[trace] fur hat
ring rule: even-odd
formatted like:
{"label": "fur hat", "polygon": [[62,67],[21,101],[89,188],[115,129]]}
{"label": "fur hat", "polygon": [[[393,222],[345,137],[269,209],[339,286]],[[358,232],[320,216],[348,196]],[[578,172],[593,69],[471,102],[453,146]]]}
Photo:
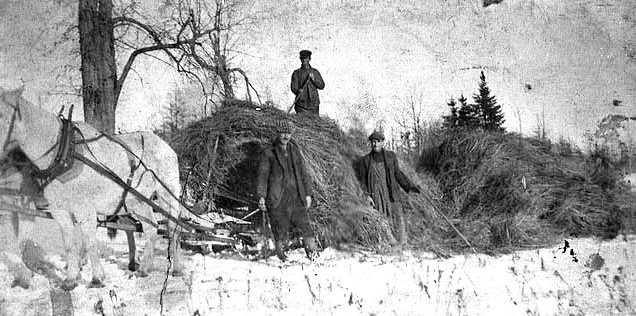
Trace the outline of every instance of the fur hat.
{"label": "fur hat", "polygon": [[382,132],[378,130],[374,130],[374,132],[368,137],[369,141],[376,139],[377,140],[383,141],[385,140],[384,136]]}
{"label": "fur hat", "polygon": [[279,120],[275,122],[275,128],[278,133],[292,133],[294,130],[294,125],[291,121],[283,120]]}
{"label": "fur hat", "polygon": [[303,58],[307,58],[307,57],[311,58],[312,52],[308,50],[301,50],[300,52],[300,56],[301,60]]}

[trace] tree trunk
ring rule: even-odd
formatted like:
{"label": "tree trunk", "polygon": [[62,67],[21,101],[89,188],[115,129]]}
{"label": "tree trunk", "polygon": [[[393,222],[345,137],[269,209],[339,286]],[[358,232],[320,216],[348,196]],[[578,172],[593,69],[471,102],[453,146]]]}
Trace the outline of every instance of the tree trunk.
{"label": "tree trunk", "polygon": [[112,0],[79,0],[79,24],[83,104],[85,121],[103,132],[111,134],[115,131],[116,88],[117,82],[112,15]]}
{"label": "tree trunk", "polygon": [[234,99],[234,94],[232,84],[230,76],[230,73],[227,68],[227,64],[225,54],[217,56],[218,63],[217,67],[219,68],[217,72],[221,79],[223,85],[224,91],[224,99]]}

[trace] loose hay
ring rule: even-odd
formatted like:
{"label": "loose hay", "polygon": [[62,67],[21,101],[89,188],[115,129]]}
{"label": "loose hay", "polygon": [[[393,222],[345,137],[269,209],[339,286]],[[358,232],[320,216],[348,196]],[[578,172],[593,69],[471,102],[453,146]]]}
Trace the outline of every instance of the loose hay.
{"label": "loose hay", "polygon": [[388,244],[392,239],[388,222],[382,215],[366,204],[352,168],[352,161],[361,152],[349,144],[350,139],[343,133],[335,122],[328,119],[288,114],[272,107],[259,109],[246,102],[232,101],[210,117],[192,124],[182,131],[180,142],[176,144],[183,170],[182,174],[188,174],[188,193],[197,201],[211,202],[209,208],[219,206],[230,208],[240,205],[248,205],[250,209],[255,209],[257,201],[255,195],[258,162],[263,148],[269,145],[276,134],[273,122],[283,118],[293,121],[296,127],[292,140],[298,144],[313,182],[315,206],[311,208],[309,214],[318,236],[323,245],[336,245],[343,242],[354,242],[369,246]]}
{"label": "loose hay", "polygon": [[[444,200],[450,207],[449,216],[458,221],[458,225],[475,247],[484,250],[499,250],[538,246],[554,241],[562,236],[598,236],[609,238],[616,236],[621,226],[620,209],[615,197],[625,195],[624,190],[612,189],[606,183],[616,183],[619,177],[611,170],[588,160],[582,153],[574,151],[562,153],[555,151],[550,142],[511,134],[479,132],[458,132],[448,136],[440,146],[430,149],[423,153],[419,166],[421,171],[431,172],[439,182]],[[455,236],[454,244],[461,244]]]}
{"label": "loose hay", "polygon": [[[401,162],[404,173],[423,189],[423,193],[404,195],[403,203],[410,245],[415,249],[431,251],[443,256],[467,250],[493,252],[544,246],[566,236],[598,236],[609,238],[616,236],[623,221],[633,220],[635,196],[626,194],[626,188],[616,184],[619,175],[613,168],[572,149],[564,150],[546,141],[511,134],[476,132],[460,132],[444,136],[440,145],[425,151],[420,160],[417,171]],[[314,186],[314,206],[309,210],[310,219],[323,246],[337,246],[344,243],[354,243],[383,249],[394,241],[388,220],[367,204],[353,170],[352,163],[369,149],[360,147],[366,142],[366,135],[346,134],[331,119],[292,115],[271,107],[259,109],[247,102],[232,101],[210,117],[194,123],[182,130],[179,141],[173,144],[178,152],[189,195],[197,202],[206,204],[208,212],[219,206],[225,209],[247,205],[252,210],[256,208],[255,192],[258,162],[263,148],[269,145],[276,134],[273,122],[282,118],[293,121],[297,128],[293,137],[303,156]]]}

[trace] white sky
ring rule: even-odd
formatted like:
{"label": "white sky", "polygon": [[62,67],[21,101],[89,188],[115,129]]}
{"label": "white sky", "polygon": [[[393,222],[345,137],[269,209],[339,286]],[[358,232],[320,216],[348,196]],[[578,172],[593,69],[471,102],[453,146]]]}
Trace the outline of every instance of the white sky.
{"label": "white sky", "polygon": [[[556,139],[560,135],[580,143],[584,132],[594,128],[596,122],[605,115],[618,112],[633,115],[636,102],[636,60],[632,56],[636,56],[636,7],[631,0],[606,0],[612,6],[597,6],[588,1],[574,0],[566,4],[547,0],[510,0],[484,9],[477,0],[454,3],[442,0],[433,0],[424,2],[403,0],[374,4],[359,0],[351,0],[342,8],[341,2],[291,1],[287,6],[270,0],[255,2],[257,7],[270,8],[272,18],[259,20],[257,27],[239,41],[241,54],[235,56],[235,64],[244,69],[263,98],[267,95],[280,107],[287,108],[294,99],[288,87],[291,74],[298,65],[298,50],[309,49],[314,52],[312,65],[321,71],[327,87],[321,93],[321,112],[347,125],[346,116],[353,112],[361,117],[369,131],[381,122],[390,126],[401,109],[400,100],[421,95],[426,120],[436,119],[447,112],[446,101],[462,93],[470,99],[477,89],[479,71],[484,70],[491,90],[502,104],[509,130],[529,134],[537,125],[537,120],[545,110],[548,135]],[[67,101],[79,104],[80,100],[51,93],[65,88],[59,86],[76,79],[58,78],[61,64],[70,64],[78,75],[79,65],[69,57],[73,47],[54,47],[50,43],[73,14],[73,6],[66,13],[51,0],[38,2],[6,0],[0,6],[0,41],[8,44],[0,48],[0,84],[10,87],[25,84],[27,98],[54,112]],[[167,102],[167,95],[183,81],[163,65],[146,57],[139,60],[125,85],[118,111],[118,127],[122,130],[151,129]],[[612,107],[613,99],[622,100],[623,107]],[[236,90],[239,95],[244,89],[241,81]],[[41,16],[48,16],[42,27]]]}

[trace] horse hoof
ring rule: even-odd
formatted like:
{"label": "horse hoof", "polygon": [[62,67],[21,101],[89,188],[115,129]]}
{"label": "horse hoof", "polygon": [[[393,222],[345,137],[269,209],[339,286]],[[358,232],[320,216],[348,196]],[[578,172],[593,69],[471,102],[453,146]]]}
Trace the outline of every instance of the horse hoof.
{"label": "horse hoof", "polygon": [[67,291],[71,291],[78,285],[76,281],[70,280],[65,280],[61,283],[60,288],[63,290]]}
{"label": "horse hoof", "polygon": [[26,280],[22,278],[15,278],[11,284],[11,288],[18,286],[24,289],[28,289],[30,286],[29,282]]}
{"label": "horse hoof", "polygon": [[181,277],[185,275],[185,273],[181,270],[173,270],[171,274],[172,274],[173,277]]}
{"label": "horse hoof", "polygon": [[128,269],[133,272],[138,270],[140,265],[138,263],[134,262],[130,262],[128,265]]}
{"label": "horse hoof", "polygon": [[105,286],[102,281],[101,281],[97,279],[92,279],[92,280],[88,286],[88,288],[103,288]]}

